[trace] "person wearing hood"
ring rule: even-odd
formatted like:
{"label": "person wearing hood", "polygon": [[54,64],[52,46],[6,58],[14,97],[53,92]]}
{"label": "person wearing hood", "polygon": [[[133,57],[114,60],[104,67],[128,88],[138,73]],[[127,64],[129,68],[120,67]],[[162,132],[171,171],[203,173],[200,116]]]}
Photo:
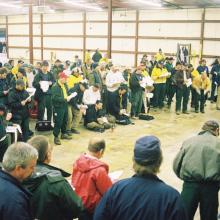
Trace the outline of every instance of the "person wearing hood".
{"label": "person wearing hood", "polygon": [[47,220],[71,220],[74,218],[78,218],[84,209],[81,199],[75,193],[71,186],[65,178],[70,176],[70,174],[56,167],[49,165],[51,161],[52,153],[52,147],[49,143],[48,139],[45,136],[39,135],[30,139],[28,142],[31,145],[37,150],[39,155],[36,166],[35,171],[32,176],[23,182],[23,186],[27,189],[32,193],[31,203],[31,207],[34,219]]}
{"label": "person wearing hood", "polygon": [[133,161],[133,168],[135,172],[134,176],[117,182],[106,192],[96,209],[93,220],[149,220],[188,220],[187,215],[179,194],[177,191],[165,183],[157,177],[157,173],[159,172],[163,157],[162,158],[161,144],[159,139],[154,136],[145,136],[138,139],[135,143]]}
{"label": "person wearing hood", "polygon": [[84,214],[79,220],[92,220],[94,211],[97,205],[105,193],[112,185],[111,179],[108,175],[109,168],[108,165],[101,161],[100,160],[104,153],[106,145],[103,139],[94,138],[90,140],[88,148],[88,153],[80,156],[75,162],[73,167],[72,180],[72,184],[75,189],[77,194],[81,197],[86,210]]}
{"label": "person wearing hood", "polygon": [[0,68],[0,103],[6,105],[7,105],[7,99],[10,88],[6,78],[7,76],[7,70],[4,66],[3,68]]}
{"label": "person wearing hood", "polygon": [[184,181],[181,196],[186,206],[189,216],[189,220],[193,220],[195,214],[197,209],[198,205],[200,206],[200,212],[201,220],[217,220],[218,208],[218,195],[220,179],[220,141],[218,137],[219,135],[219,122],[211,120],[204,123],[202,130],[198,135],[190,138],[183,143],[181,148],[174,160],[173,167],[175,173],[180,179]]}

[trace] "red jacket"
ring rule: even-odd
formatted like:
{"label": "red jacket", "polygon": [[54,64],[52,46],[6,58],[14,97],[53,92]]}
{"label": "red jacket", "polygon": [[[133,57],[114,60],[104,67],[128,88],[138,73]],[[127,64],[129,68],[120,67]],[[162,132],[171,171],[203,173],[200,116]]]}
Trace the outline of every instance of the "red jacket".
{"label": "red jacket", "polygon": [[94,157],[87,155],[82,155],[75,163],[73,167],[72,180],[72,185],[73,185],[78,196],[80,196],[82,200],[84,205],[87,209],[90,212],[94,212],[94,210],[104,194],[112,185],[111,179],[109,178],[108,173],[108,169],[109,171],[108,165],[102,162]]}

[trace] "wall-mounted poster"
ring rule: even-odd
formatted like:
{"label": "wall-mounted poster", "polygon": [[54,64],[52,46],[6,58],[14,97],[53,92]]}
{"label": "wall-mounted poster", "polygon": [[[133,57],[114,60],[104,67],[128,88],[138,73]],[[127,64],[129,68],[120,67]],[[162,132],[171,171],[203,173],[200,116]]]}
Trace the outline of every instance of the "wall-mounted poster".
{"label": "wall-mounted poster", "polygon": [[177,47],[177,61],[186,63],[190,63],[191,48],[191,44],[178,44]]}

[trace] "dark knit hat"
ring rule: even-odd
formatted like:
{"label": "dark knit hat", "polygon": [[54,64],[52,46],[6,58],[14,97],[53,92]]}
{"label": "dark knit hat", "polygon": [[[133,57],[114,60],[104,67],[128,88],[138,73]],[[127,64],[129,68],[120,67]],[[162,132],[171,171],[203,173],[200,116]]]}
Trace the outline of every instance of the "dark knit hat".
{"label": "dark knit hat", "polygon": [[157,137],[153,136],[146,136],[137,140],[135,144],[134,153],[134,158],[135,162],[139,164],[144,166],[151,165],[158,161],[160,157],[161,153],[160,146],[160,141]]}

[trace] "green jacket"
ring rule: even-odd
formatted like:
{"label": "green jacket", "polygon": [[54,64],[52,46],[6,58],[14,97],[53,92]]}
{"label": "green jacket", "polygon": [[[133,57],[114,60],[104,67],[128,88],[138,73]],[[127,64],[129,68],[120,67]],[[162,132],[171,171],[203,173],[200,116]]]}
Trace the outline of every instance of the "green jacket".
{"label": "green jacket", "polygon": [[[51,91],[52,95],[52,101],[53,107],[58,108],[60,108],[66,105],[67,105],[67,101],[68,100],[64,99],[64,95],[61,87],[58,83],[57,81],[52,87]],[[67,92],[68,94],[68,88],[66,84],[65,85]]]}
{"label": "green jacket", "polygon": [[51,72],[52,73],[54,78],[55,78],[56,81],[58,78],[59,73],[63,72],[64,69],[62,65],[58,66],[54,65],[53,67],[52,65]]}
{"label": "green jacket", "polygon": [[34,219],[47,220],[71,220],[78,217],[84,209],[81,200],[76,194],[73,190],[71,186],[64,177],[70,176],[71,175],[55,167],[42,163],[38,163],[36,167],[35,172],[29,179],[23,182],[23,184],[33,195],[31,201],[31,206],[33,214]]}
{"label": "green jacket", "polygon": [[183,143],[182,147],[174,160],[173,169],[177,176],[181,179],[185,181],[200,182],[205,181],[209,181],[220,182],[220,139],[209,132],[207,130],[206,132],[202,132],[198,135],[187,140]]}

